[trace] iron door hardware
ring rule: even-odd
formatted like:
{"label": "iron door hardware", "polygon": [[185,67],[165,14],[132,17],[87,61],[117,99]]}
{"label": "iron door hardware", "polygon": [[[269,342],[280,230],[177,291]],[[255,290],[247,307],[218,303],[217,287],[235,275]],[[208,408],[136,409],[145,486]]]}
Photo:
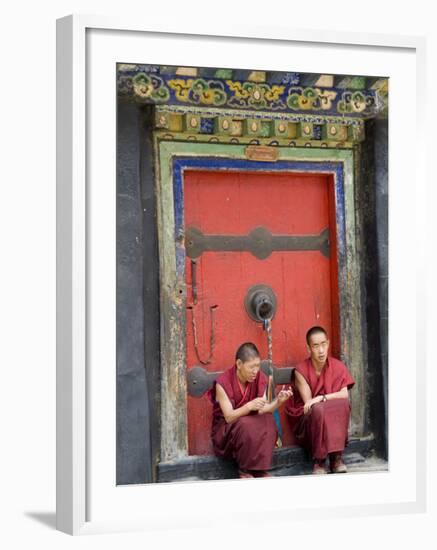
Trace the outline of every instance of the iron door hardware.
{"label": "iron door hardware", "polygon": [[257,322],[264,322],[273,319],[277,306],[277,300],[274,292],[269,286],[262,284],[252,286],[249,290],[248,290],[244,300],[244,304],[247,312],[251,319]]}
{"label": "iron door hardware", "polygon": [[[187,386],[188,394],[193,397],[200,397],[205,394],[208,390],[212,388],[213,384],[216,379],[223,371],[209,372],[202,367],[198,366],[194,366],[187,371]],[[291,384],[293,377],[294,367],[278,367],[272,366],[273,378],[273,384],[276,385],[283,384],[281,385]],[[268,359],[261,361],[261,369],[267,376],[270,374],[269,363]]]}
{"label": "iron door hardware", "polygon": [[264,227],[260,226],[255,228],[247,235],[218,235],[210,234],[206,235],[196,227],[191,226],[186,228],[185,239],[185,243],[186,253],[189,258],[195,259],[201,256],[203,252],[210,251],[220,252],[227,251],[246,251],[250,252],[257,258],[262,260],[267,258],[274,251],[320,251],[325,257],[329,257],[330,252],[329,233],[329,229],[325,228],[320,234],[298,235],[274,235]]}

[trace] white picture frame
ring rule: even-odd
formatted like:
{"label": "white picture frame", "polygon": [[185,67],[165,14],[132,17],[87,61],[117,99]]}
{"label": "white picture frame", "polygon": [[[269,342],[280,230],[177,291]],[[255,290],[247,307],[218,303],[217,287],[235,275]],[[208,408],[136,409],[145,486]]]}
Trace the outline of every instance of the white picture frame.
{"label": "white picture frame", "polygon": [[[250,47],[254,69],[268,62],[273,70],[285,67],[287,47],[299,52],[292,70],[312,72],[336,73],[336,59],[345,69],[342,74],[360,74],[367,57],[377,75],[386,67],[394,87],[390,87],[390,272],[394,274],[390,289],[390,374],[395,363],[397,376],[390,376],[390,472],[383,474],[362,474],[340,477],[257,480],[248,483],[245,498],[254,499],[262,486],[264,505],[242,518],[247,521],[274,520],[291,514],[296,518],[423,512],[426,507],[426,399],[425,346],[416,346],[415,336],[424,333],[425,269],[423,248],[418,238],[424,223],[416,213],[426,204],[425,176],[420,147],[408,147],[409,165],[402,159],[407,150],[397,136],[403,125],[399,116],[407,99],[413,98],[409,107],[410,139],[419,144],[423,134],[424,112],[420,96],[425,80],[425,41],[423,37],[326,32],[315,35],[310,30],[236,26],[224,36],[219,28],[182,28],[111,18],[75,15],[58,20],[57,53],[57,375],[57,529],[72,534],[127,530],[209,525],[208,513],[203,504],[210,490],[215,490],[215,518],[219,518],[226,498],[241,491],[238,484],[230,481],[115,487],[115,291],[115,245],[115,60],[122,62],[202,66],[235,66],[246,59]],[[414,69],[416,87],[406,99],[399,85],[400,74],[388,57],[404,58],[404,67]],[[405,381],[407,374],[415,380],[415,413],[406,419],[399,396],[408,388]],[[301,495],[316,488],[320,496],[316,504],[301,498],[296,508],[280,495],[291,489]],[[412,336],[400,354],[393,344],[400,316],[404,315],[404,328]],[[407,184],[415,200],[413,230],[408,233],[402,223],[402,209],[410,205]],[[193,48],[193,44],[219,42],[223,51],[210,50],[209,63],[202,62],[202,48]],[[413,261],[409,267],[402,262],[402,246],[411,246]],[[316,71],[318,50],[329,52],[322,71]],[[398,418],[415,437],[407,448]],[[141,42],[147,40],[158,49],[146,59]],[[358,51],[360,60],[355,71],[347,71]],[[190,506],[180,510],[173,504],[189,498]],[[407,365],[416,364],[415,374],[408,373]],[[405,460],[415,467],[404,473]],[[100,125],[106,112],[105,129]],[[373,493],[378,486],[380,499]]]}

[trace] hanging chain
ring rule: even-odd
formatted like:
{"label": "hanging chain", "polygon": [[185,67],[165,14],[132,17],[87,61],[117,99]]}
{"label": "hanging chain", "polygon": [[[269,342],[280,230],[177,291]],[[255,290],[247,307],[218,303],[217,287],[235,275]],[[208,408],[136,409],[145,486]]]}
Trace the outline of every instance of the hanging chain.
{"label": "hanging chain", "polygon": [[216,307],[218,306],[214,305],[209,307],[210,313],[211,324],[210,341],[210,352],[208,358],[205,360],[201,359],[200,356],[198,346],[197,330],[195,316],[194,307],[189,307],[192,311],[192,322],[194,342],[194,346],[196,353],[197,358],[199,362],[205,365],[210,364],[212,359],[214,350],[215,342],[215,331],[214,314]]}
{"label": "hanging chain", "polygon": [[271,372],[273,364],[273,351],[272,332],[272,328],[271,321],[272,320],[268,319],[265,322],[266,327],[268,350],[268,356],[269,366],[270,372]]}
{"label": "hanging chain", "polygon": [[273,400],[273,369],[272,371],[273,364],[273,351],[272,334],[271,319],[264,319],[264,328],[266,331],[267,336],[268,352],[269,379],[268,390],[267,395],[267,399],[269,403]]}
{"label": "hanging chain", "polygon": [[[266,331],[267,336],[268,352],[268,357],[269,373],[268,382],[267,399],[269,403],[275,398],[275,393],[273,379],[273,351],[272,328],[271,319],[265,319],[264,322],[264,328]],[[278,429],[278,434],[276,444],[278,448],[282,447],[282,431],[280,423],[279,414],[276,409],[274,412],[275,419]]]}

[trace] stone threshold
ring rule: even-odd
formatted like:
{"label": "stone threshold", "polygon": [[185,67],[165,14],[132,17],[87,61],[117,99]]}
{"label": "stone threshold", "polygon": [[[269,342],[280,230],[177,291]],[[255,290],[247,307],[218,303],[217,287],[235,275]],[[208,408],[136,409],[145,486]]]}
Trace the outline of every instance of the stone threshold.
{"label": "stone threshold", "polygon": [[[188,456],[182,458],[158,464],[158,482],[165,482],[207,480],[232,479],[238,478],[237,466],[232,462],[212,456]],[[362,472],[367,471],[387,471],[388,465],[386,461],[375,456],[374,449],[374,440],[372,436],[357,438],[352,438],[344,452],[344,460],[350,472],[358,471]],[[296,446],[275,449],[272,462],[271,475],[276,476],[282,476],[310,474],[312,470],[312,462],[302,448]]]}

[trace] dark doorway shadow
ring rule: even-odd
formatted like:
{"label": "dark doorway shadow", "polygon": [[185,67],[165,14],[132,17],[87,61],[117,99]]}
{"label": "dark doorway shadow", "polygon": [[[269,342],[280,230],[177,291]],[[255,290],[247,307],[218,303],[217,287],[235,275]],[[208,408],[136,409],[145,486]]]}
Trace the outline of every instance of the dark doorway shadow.
{"label": "dark doorway shadow", "polygon": [[34,520],[52,529],[56,529],[56,512],[25,512],[25,516]]}

